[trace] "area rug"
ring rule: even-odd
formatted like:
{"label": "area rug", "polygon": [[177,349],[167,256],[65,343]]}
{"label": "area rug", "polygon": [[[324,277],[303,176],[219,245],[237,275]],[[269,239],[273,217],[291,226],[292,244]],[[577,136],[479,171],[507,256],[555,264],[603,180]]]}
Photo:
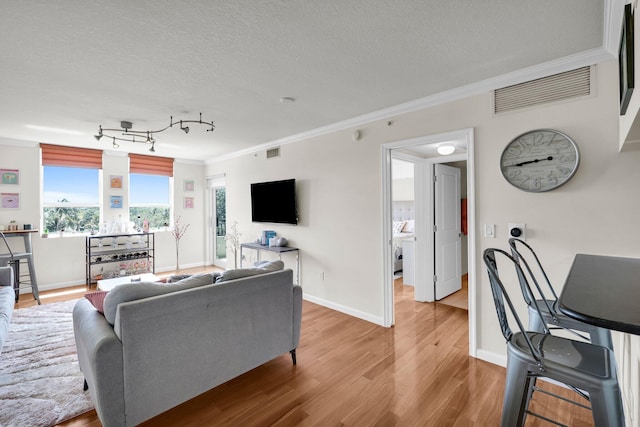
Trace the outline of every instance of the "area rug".
{"label": "area rug", "polygon": [[72,320],[72,311],[77,299],[64,302],[45,304],[28,308],[14,310],[9,332],[0,356],[0,426],[52,426],[93,409],[88,392],[83,391],[84,378],[79,369],[74,338]]}

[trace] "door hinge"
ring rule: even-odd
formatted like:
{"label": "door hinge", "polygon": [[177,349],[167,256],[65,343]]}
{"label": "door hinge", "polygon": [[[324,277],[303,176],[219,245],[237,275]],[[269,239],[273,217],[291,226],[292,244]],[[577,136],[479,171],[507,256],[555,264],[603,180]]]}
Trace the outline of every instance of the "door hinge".
{"label": "door hinge", "polygon": [[433,277],[433,281],[436,282],[438,281],[438,279],[437,275],[434,275]]}
{"label": "door hinge", "polygon": [[437,225],[434,224],[433,227],[433,232],[437,232]]}
{"label": "door hinge", "polygon": [[433,177],[433,181],[434,183],[437,182],[437,177],[435,174]]}

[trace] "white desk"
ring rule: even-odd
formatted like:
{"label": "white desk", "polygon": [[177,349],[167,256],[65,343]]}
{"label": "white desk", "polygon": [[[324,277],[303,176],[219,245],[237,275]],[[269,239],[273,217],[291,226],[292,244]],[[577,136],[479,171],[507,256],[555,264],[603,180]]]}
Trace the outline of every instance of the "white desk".
{"label": "white desk", "polygon": [[240,268],[242,268],[243,260],[243,249],[247,248],[252,249],[257,251],[257,261],[261,260],[260,259],[260,252],[265,251],[279,254],[278,255],[280,260],[282,259],[282,254],[289,252],[296,252],[296,284],[300,286],[300,262],[299,249],[294,247],[289,247],[267,246],[256,243],[242,243],[240,246]]}

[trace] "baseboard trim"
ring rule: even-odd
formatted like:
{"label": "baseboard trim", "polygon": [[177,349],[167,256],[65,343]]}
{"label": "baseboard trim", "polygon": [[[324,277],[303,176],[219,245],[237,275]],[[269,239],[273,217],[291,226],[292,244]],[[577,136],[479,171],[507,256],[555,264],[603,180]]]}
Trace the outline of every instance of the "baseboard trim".
{"label": "baseboard trim", "polygon": [[304,293],[302,298],[305,300],[331,309],[381,326],[384,326],[382,317],[376,316],[345,306],[320,298]]}
{"label": "baseboard trim", "polygon": [[506,355],[498,354],[496,353],[478,349],[476,355],[478,359],[491,363],[499,366],[506,367],[507,363],[507,359]]}

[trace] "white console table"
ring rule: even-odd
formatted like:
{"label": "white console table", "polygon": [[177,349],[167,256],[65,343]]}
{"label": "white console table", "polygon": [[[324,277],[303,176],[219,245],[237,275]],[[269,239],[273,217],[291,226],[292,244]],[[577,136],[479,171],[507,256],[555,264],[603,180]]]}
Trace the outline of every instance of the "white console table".
{"label": "white console table", "polygon": [[272,247],[255,243],[241,243],[240,246],[240,268],[244,267],[243,266],[243,249],[249,249],[256,250],[257,254],[257,261],[261,260],[260,259],[260,252],[265,251],[270,252],[278,254],[279,259],[282,260],[282,253],[295,252],[296,258],[296,284],[300,286],[300,257],[298,248],[290,247],[282,247],[274,246]]}

